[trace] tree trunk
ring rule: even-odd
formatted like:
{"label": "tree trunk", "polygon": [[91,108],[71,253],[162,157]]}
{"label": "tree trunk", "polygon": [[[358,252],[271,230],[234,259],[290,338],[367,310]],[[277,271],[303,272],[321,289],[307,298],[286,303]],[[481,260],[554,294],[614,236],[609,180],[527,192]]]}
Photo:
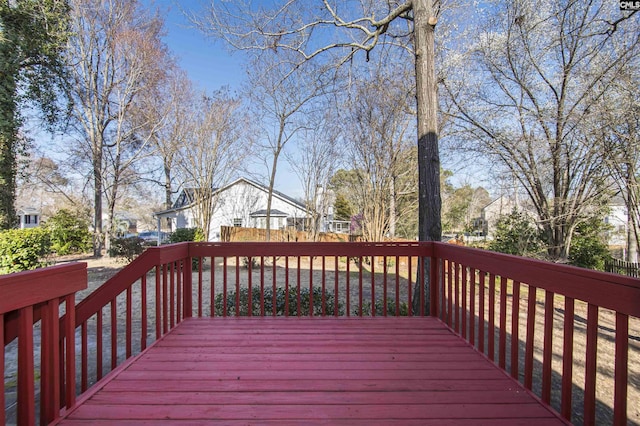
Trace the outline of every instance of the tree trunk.
{"label": "tree trunk", "polygon": [[[436,22],[431,0],[416,0],[413,7],[414,13],[414,38],[417,104],[419,203],[419,228],[418,235],[420,241],[440,241],[442,229],[441,223],[440,169],[438,142],[437,115],[438,108],[435,72],[435,56],[434,29]],[[420,271],[414,293],[414,312],[419,313],[420,293],[419,285],[421,281],[425,287],[425,312],[429,312],[429,265],[426,259],[420,263]]]}
{"label": "tree trunk", "polygon": [[100,141],[99,143],[94,141],[93,164],[94,192],[94,238],[93,242],[94,256],[98,257],[102,256],[102,205],[102,142]]}
{"label": "tree trunk", "polygon": [[16,175],[16,148],[17,130],[18,126],[17,122],[15,97],[17,88],[15,79],[8,67],[3,65],[0,72],[3,76],[2,84],[0,87],[0,119],[0,229],[9,229],[14,227],[17,223],[17,217],[15,207]]}
{"label": "tree trunk", "polygon": [[[169,162],[165,161],[164,164],[165,189],[165,207],[167,210],[172,208],[172,195],[171,172],[171,167]],[[170,217],[166,219],[167,228],[169,232],[172,232],[172,221]]]}

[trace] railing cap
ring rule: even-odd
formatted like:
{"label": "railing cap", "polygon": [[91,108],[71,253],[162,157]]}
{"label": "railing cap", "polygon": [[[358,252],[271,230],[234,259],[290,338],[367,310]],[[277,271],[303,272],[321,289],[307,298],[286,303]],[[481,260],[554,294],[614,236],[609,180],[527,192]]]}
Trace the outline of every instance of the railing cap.
{"label": "railing cap", "polygon": [[87,288],[87,265],[84,261],[39,269],[4,275],[0,276],[0,314],[2,314],[64,296]]}

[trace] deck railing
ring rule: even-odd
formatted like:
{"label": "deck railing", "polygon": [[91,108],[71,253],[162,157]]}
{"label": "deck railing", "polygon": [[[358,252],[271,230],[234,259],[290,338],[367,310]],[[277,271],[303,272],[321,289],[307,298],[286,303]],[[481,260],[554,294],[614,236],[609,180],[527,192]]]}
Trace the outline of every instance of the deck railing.
{"label": "deck railing", "polygon": [[[629,386],[628,377],[639,374],[639,362],[628,362],[639,353],[636,334],[640,328],[640,280],[438,243],[399,243],[185,243],[149,249],[88,296],[60,320],[64,323],[56,335],[49,322],[42,326],[43,342],[59,341],[69,358],[77,340],[77,394],[79,394],[188,317],[245,315],[296,316],[345,316],[428,315],[435,315],[540,398],[557,409],[568,420],[589,425],[602,420],[626,425],[630,401],[640,400],[637,383]],[[35,399],[32,376],[18,379],[19,396],[17,418],[20,424],[33,424]],[[30,320],[28,310],[17,327],[14,316],[15,304],[5,305],[0,297],[0,334],[4,328],[5,349]],[[55,408],[73,403],[73,391],[50,400],[41,392],[42,424],[60,414]],[[430,263],[431,294],[425,294],[419,266]],[[43,361],[41,389],[59,389],[44,378],[52,375]],[[41,301],[30,300],[22,291],[23,304],[40,313]],[[64,369],[66,387],[73,386],[71,364]],[[20,334],[17,344],[29,351],[29,338]],[[54,268],[36,272],[40,278],[55,272]],[[2,278],[10,283],[18,274]],[[75,333],[71,332],[70,321],[75,321]],[[538,305],[542,306],[542,315],[535,314]]]}
{"label": "deck railing", "polygon": [[[0,343],[0,377],[5,378],[5,350],[7,345],[17,337],[17,347],[13,359],[17,369],[17,386],[16,416],[20,424],[33,425],[36,420],[36,413],[40,412],[40,424],[47,424],[58,417],[61,407],[71,407],[75,402],[76,391],[75,382],[75,347],[74,338],[75,292],[86,288],[87,283],[86,263],[63,265],[40,270],[0,276]],[[5,379],[0,383],[0,422],[5,423]],[[41,339],[37,343],[38,351],[34,351],[34,336],[38,333]],[[39,403],[36,411],[36,384],[39,384]],[[39,365],[40,378],[36,382],[35,365]],[[70,313],[60,322],[60,311]],[[60,335],[67,335],[67,339],[61,340]]]}

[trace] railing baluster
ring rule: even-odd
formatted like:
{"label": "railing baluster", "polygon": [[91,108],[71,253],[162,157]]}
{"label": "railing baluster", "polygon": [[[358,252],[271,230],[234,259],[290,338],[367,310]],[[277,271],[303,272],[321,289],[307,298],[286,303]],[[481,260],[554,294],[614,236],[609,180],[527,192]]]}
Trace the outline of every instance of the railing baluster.
{"label": "railing baluster", "polygon": [[[408,303],[408,316],[413,316],[412,295],[413,288],[412,287],[412,256],[408,256],[408,275],[407,273],[408,279],[407,283]],[[419,261],[418,264],[420,263]]]}
{"label": "railing baluster", "polygon": [[461,265],[462,273],[462,285],[461,291],[462,295],[461,312],[462,316],[461,325],[461,335],[464,339],[468,339],[467,326],[467,293],[468,274],[466,265]]}
{"label": "railing baluster", "polygon": [[65,393],[64,397],[65,401],[65,405],[67,409],[71,408],[76,402],[76,381],[75,358],[75,326],[76,322],[75,309],[75,294],[70,294],[65,297],[65,308],[66,312],[65,317],[64,327],[66,339],[65,358],[65,367],[64,371],[66,375],[65,378]]}
{"label": "railing baluster", "polygon": [[175,280],[176,272],[176,262],[171,262],[169,274],[170,281],[169,292],[169,329],[173,329],[175,325],[175,319],[176,311],[175,307],[176,291],[176,284]]}
{"label": "railing baluster", "polygon": [[163,324],[163,334],[167,333],[169,328],[168,307],[168,275],[167,277],[168,270],[167,263],[163,264],[162,285],[162,314],[161,316]]}
{"label": "railing baluster", "polygon": [[350,259],[347,255],[346,260],[346,315],[350,317],[350,290],[351,292],[350,285]]}
{"label": "railing baluster", "polygon": [[561,403],[561,413],[564,418],[571,422],[572,410],[572,392],[573,382],[572,378],[573,366],[573,351],[574,329],[574,299],[565,296],[564,330],[563,337],[562,380]]}
{"label": "railing baluster", "polygon": [[211,256],[210,259],[211,268],[210,269],[210,316],[213,317],[215,316],[215,300],[216,296],[215,291],[215,271],[216,261],[214,256]]}
{"label": "railing baluster", "polygon": [[235,256],[235,288],[236,292],[235,303],[235,316],[239,316],[240,314],[240,263],[239,256]]}
{"label": "railing baluster", "polygon": [[0,419],[4,422],[6,417],[5,406],[6,403],[5,398],[4,372],[5,366],[5,354],[4,319],[4,314],[0,312],[0,377],[4,378],[0,381]]}
{"label": "railing baluster", "polygon": [[126,343],[126,358],[131,357],[132,349],[132,290],[130,285],[126,290],[126,320],[125,329],[126,337],[125,335]]}
{"label": "railing baluster", "polygon": [[475,299],[476,275],[476,268],[470,268],[469,275],[469,337],[469,341],[473,346],[477,346],[475,338],[476,336],[475,332],[476,328],[475,307],[476,303]]}
{"label": "railing baluster", "polygon": [[478,331],[478,349],[480,353],[485,353],[485,291],[485,283],[486,273],[483,271],[479,271],[479,305],[478,312],[479,310]]}
{"label": "railing baluster", "polygon": [[374,318],[376,315],[376,309],[375,288],[375,257],[371,255],[371,269],[370,273],[371,277],[371,314]]}
{"label": "railing baluster", "polygon": [[542,386],[541,399],[549,405],[551,398],[551,383],[553,347],[553,325],[554,303],[554,293],[547,290],[545,293],[545,315],[544,332],[543,355]]}
{"label": "railing baluster", "polygon": [[615,348],[614,395],[614,425],[627,425],[627,397],[628,379],[629,319],[628,315],[617,312],[616,317]]}
{"label": "railing baluster", "polygon": [[488,325],[489,325],[488,332],[488,345],[489,359],[494,361],[495,357],[495,282],[496,278],[495,274],[491,273],[489,275],[489,312]]}
{"label": "railing baluster", "polygon": [[289,317],[289,262],[289,257],[285,255],[285,316]]}
{"label": "railing baluster", "polygon": [[395,308],[396,316],[400,316],[400,293],[399,289],[400,277],[400,257],[396,255],[395,260],[396,264],[395,265]]}
{"label": "railing baluster", "polygon": [[96,314],[96,372],[96,380],[98,381],[102,378],[103,372],[103,317],[103,311],[101,307]]}
{"label": "railing baluster", "polygon": [[161,269],[158,264],[155,268],[155,307],[156,315],[155,320],[156,340],[160,339],[161,333],[161,326],[163,317],[161,307],[162,303],[161,292]]}
{"label": "railing baluster", "polygon": [[[253,302],[252,304],[253,299],[252,277],[252,267],[253,259],[250,255],[247,259],[247,280],[248,288],[247,307],[248,311],[247,315],[250,317],[252,316]],[[239,316],[239,311],[235,314]]]}
{"label": "railing baluster", "polygon": [[511,330],[511,373],[512,377],[518,380],[519,362],[518,350],[519,348],[519,311],[520,289],[520,282],[516,281],[513,281],[512,311]]}
{"label": "railing baluster", "polygon": [[[274,318],[277,314],[277,269],[276,260],[277,262],[276,256],[273,256],[272,265],[272,287],[273,291],[272,296],[272,308]],[[288,294],[286,294],[286,298],[288,299]],[[288,270],[286,273],[288,274]]]}
{"label": "railing baluster", "polygon": [[363,260],[362,256],[359,256],[359,265],[358,263],[359,269],[359,303],[358,316],[362,317],[363,315]]}
{"label": "railing baluster", "polygon": [[383,256],[383,316],[387,317],[387,309],[388,311],[387,302],[387,255]]}
{"label": "railing baluster", "polygon": [[[204,257],[200,256],[202,257],[198,257],[198,302],[197,306],[198,312],[198,316],[200,319],[203,315],[203,267]],[[215,265],[211,264],[211,270],[213,271]],[[213,283],[210,284],[213,286]]]}
{"label": "railing baluster", "polygon": [[454,276],[455,291],[454,289],[455,295],[455,329],[456,333],[461,334],[461,321],[460,317],[461,313],[460,294],[461,293],[460,288],[461,283],[460,282],[460,273],[461,275],[460,266],[458,263],[454,263],[453,265],[455,277]]}
{"label": "railing baluster", "polygon": [[446,311],[447,325],[453,329],[453,317],[452,313],[453,301],[453,287],[452,266],[452,262],[449,260],[445,260],[446,264],[447,287],[446,302]]}
{"label": "railing baluster", "polygon": [[[59,390],[61,386],[61,379],[59,366],[60,362],[59,313],[59,301],[57,297],[42,305],[41,312],[41,363],[40,361],[41,370],[40,383],[41,381],[40,396],[40,418],[41,424],[47,424],[51,422],[56,418],[60,405],[60,395]],[[2,360],[4,364],[4,357]]]}
{"label": "railing baluster", "polygon": [[83,392],[87,389],[88,385],[88,344],[87,340],[88,336],[87,329],[87,323],[85,320],[81,325],[81,391]]}
{"label": "railing baluster", "polygon": [[587,319],[586,347],[585,366],[584,408],[584,425],[595,425],[596,387],[597,342],[598,326],[598,305],[588,304]]}
{"label": "railing baluster", "polygon": [[501,275],[500,280],[500,286],[499,327],[499,367],[506,371],[506,345],[507,327],[506,323],[507,317],[507,278]]}
{"label": "railing baluster", "polygon": [[117,349],[118,345],[117,320],[117,310],[116,297],[110,301],[110,322],[111,330],[110,328],[111,336],[111,370],[115,369],[117,365]]}
{"label": "railing baluster", "polygon": [[33,306],[29,306],[20,309],[19,322],[18,349],[18,380],[17,413],[20,424],[30,425],[35,424],[34,366],[33,341]]}
{"label": "railing baluster", "polygon": [[227,274],[228,276],[227,269],[227,259],[226,255],[223,259],[223,317],[226,317],[228,308],[227,305]]}
{"label": "railing baluster", "polygon": [[309,317],[313,316],[314,307],[313,288],[313,256],[309,256]]}
{"label": "railing baluster", "polygon": [[148,326],[147,313],[147,288],[146,273],[141,278],[141,332],[140,351],[146,349],[147,343],[147,330]]}
{"label": "railing baluster", "polygon": [[334,292],[335,296],[334,303],[335,301],[334,314],[336,317],[339,316],[339,261],[338,256],[334,256],[334,272],[335,288]]}
{"label": "railing baluster", "polygon": [[264,256],[260,256],[260,314],[263,318],[265,315],[265,296],[264,291],[265,293],[264,268]]}
{"label": "railing baluster", "polygon": [[537,288],[529,284],[528,289],[528,296],[526,334],[525,356],[524,379],[524,386],[528,389],[532,390],[533,364],[533,356],[536,319],[536,300]]}
{"label": "railing baluster", "polygon": [[[326,256],[323,255],[322,258],[321,266],[322,270],[321,275],[322,284],[321,289],[321,304],[322,310],[321,308],[322,316],[326,316],[326,307],[325,309],[326,301],[326,286],[325,282],[326,276]],[[334,297],[338,297],[337,293]]]}
{"label": "railing baluster", "polygon": [[297,255],[297,316],[300,317],[301,315],[301,257]]}

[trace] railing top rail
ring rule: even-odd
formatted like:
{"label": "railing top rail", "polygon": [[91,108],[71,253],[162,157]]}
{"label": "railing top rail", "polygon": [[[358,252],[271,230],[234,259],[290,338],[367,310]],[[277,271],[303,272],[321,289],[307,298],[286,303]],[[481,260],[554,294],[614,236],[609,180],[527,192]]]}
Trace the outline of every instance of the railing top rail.
{"label": "railing top rail", "polygon": [[102,285],[95,290],[77,305],[76,312],[76,324],[80,325],[113,299],[125,290],[143,275],[156,266],[183,259],[189,255],[188,243],[179,243],[166,246],[156,247],[149,248],[124,268],[119,271]]}
{"label": "railing top rail", "polygon": [[54,266],[47,268],[4,275],[0,277],[0,314],[4,314],[12,311],[67,295],[86,288],[87,284],[87,264],[79,262]]}
{"label": "railing top rail", "polygon": [[565,265],[514,256],[483,250],[456,246],[440,243],[435,243],[435,256],[449,260],[490,273],[524,283],[559,294],[636,317],[640,317],[640,279]]}
{"label": "railing top rail", "polygon": [[425,242],[372,242],[368,243],[358,242],[248,242],[190,243],[190,256],[347,256],[351,257],[362,256],[382,256],[386,255],[393,256],[429,256],[431,252],[431,243]]}

